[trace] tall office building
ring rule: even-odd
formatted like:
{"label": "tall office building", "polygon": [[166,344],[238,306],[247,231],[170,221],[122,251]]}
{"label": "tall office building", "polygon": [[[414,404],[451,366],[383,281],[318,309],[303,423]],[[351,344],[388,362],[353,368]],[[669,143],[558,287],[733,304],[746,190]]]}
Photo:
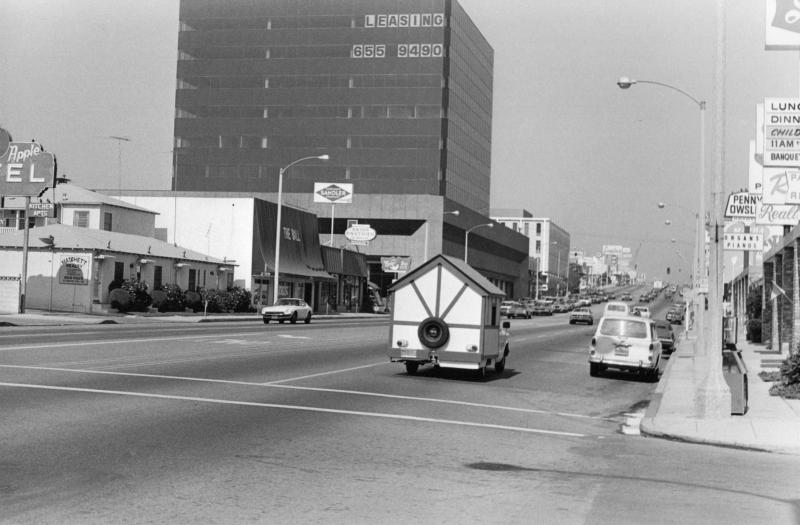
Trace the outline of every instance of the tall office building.
{"label": "tall office building", "polygon": [[486,216],[489,209],[493,50],[456,0],[181,0],[175,124],[175,171],[172,189],[187,191],[276,192],[279,169],[302,157],[329,154],[330,161],[309,161],[293,166],[282,187],[288,193],[311,193],[315,181],[353,183],[358,195],[437,195]]}

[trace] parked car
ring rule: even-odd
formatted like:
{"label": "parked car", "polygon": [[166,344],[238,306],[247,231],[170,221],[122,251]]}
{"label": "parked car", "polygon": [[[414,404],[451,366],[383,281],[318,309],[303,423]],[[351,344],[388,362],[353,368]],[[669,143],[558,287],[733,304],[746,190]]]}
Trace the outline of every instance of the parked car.
{"label": "parked car", "polygon": [[655,325],[656,335],[661,342],[662,348],[662,352],[666,354],[671,354],[675,349],[675,335],[672,329],[671,323],[664,321],[655,321]]}
{"label": "parked car", "polygon": [[304,300],[296,298],[280,298],[274,305],[263,307],[261,313],[264,323],[268,324],[270,320],[276,320],[281,324],[288,320],[293,324],[302,319],[306,324],[310,323],[312,316],[312,312],[311,308]]}
{"label": "parked car", "polygon": [[623,293],[621,297],[621,300],[624,301],[632,301],[633,299],[631,294],[629,293]]}
{"label": "parked car", "polygon": [[[514,301],[510,303],[507,308],[506,313],[506,317],[511,318],[523,318],[530,319],[531,315],[526,307],[522,303]],[[502,311],[502,304],[501,309]]]}
{"label": "parked car", "polygon": [[602,317],[591,343],[589,354],[589,371],[591,376],[595,377],[600,375],[605,369],[610,368],[647,374],[650,378],[657,379],[662,349],[661,341],[657,338],[654,321],[647,318],[628,316],[630,317]]}
{"label": "parked car", "polygon": [[593,325],[594,321],[593,316],[591,309],[584,307],[580,307],[570,312],[569,317],[569,324],[585,323],[589,325]]}
{"label": "parked car", "polygon": [[677,309],[673,308],[666,313],[666,321],[672,324],[682,324],[684,316],[682,310]]}

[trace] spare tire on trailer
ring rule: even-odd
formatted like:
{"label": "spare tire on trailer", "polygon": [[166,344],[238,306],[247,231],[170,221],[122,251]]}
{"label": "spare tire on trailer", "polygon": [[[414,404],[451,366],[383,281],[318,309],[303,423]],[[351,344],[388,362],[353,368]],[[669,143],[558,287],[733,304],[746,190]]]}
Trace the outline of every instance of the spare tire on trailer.
{"label": "spare tire on trailer", "polygon": [[429,317],[421,322],[418,329],[418,337],[421,343],[426,347],[435,349],[443,346],[449,341],[449,330],[448,326],[441,318],[435,317]]}

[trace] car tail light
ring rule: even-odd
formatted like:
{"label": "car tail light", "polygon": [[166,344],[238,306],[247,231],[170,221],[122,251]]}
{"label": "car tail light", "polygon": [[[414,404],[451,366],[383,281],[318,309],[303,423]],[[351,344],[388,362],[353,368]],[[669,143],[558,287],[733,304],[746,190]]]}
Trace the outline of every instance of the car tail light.
{"label": "car tail light", "polygon": [[591,342],[591,346],[596,346],[596,338],[592,338]]}
{"label": "car tail light", "polygon": [[651,343],[650,342],[649,349],[651,352],[654,351],[654,345],[655,344]]}

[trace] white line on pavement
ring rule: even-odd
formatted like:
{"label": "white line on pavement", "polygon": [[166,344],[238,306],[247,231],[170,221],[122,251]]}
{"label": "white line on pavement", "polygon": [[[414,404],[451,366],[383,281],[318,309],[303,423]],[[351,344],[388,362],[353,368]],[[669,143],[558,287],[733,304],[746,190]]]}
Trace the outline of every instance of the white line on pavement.
{"label": "white line on pavement", "polygon": [[262,383],[264,386],[276,385],[283,383],[294,381],[335,374],[356,370],[360,369],[369,368],[382,365],[389,364],[389,361],[376,363],[343,369],[336,370],[307,375]]}
{"label": "white line on pavement", "polygon": [[6,368],[38,370],[132,377],[137,377],[211,383],[266,387],[364,396],[457,405],[535,414],[548,415],[595,420],[613,420],[603,417],[526,408],[513,407],[435,398],[430,398],[371,392],[290,385],[280,384],[284,382],[378,366],[391,363],[385,362],[332,371],[300,377],[264,383],[178,376],[155,374],[116,372],[100,370],[87,370],[64,368],[17,365],[0,365],[0,368]]}
{"label": "white line on pavement", "polygon": [[385,413],[356,411],[305,406],[227,400],[219,399],[122,391],[38,385],[18,383],[0,383],[0,386],[15,388],[22,388],[90,393],[171,400],[201,402],[217,404],[268,408],[360,416],[453,425],[511,431],[572,437],[586,437],[585,434],[529,428],[480,423],[392,414]]}

